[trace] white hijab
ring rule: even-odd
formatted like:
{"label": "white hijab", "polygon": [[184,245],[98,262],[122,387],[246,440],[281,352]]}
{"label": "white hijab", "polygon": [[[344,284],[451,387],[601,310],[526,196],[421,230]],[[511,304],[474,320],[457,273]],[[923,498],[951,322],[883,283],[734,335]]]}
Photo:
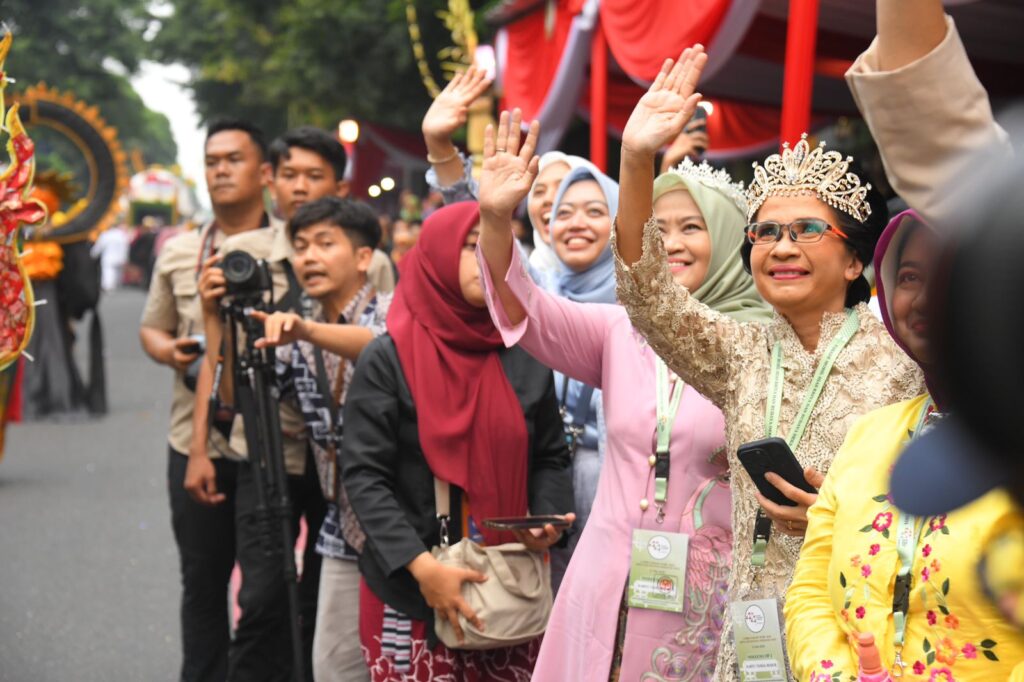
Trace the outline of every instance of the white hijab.
{"label": "white hijab", "polygon": [[[529,258],[529,263],[532,269],[546,279],[558,271],[560,262],[551,246],[543,240],[538,227],[530,216],[531,223],[534,233],[534,249]],[[565,163],[571,171],[579,167],[590,167],[590,162],[583,158],[578,156],[567,155],[558,151],[550,151],[541,156],[539,162],[539,172],[543,172],[545,168],[555,163]]]}

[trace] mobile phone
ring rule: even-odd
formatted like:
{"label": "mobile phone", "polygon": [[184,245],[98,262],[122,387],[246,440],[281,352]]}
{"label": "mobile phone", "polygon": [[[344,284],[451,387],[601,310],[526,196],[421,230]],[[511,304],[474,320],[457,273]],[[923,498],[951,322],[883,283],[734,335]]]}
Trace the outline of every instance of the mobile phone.
{"label": "mobile phone", "polygon": [[547,516],[541,515],[537,516],[511,517],[497,517],[483,520],[482,525],[490,529],[497,530],[522,530],[540,528],[550,524],[557,529],[564,529],[570,526],[570,522],[563,518],[558,516],[549,515]]}
{"label": "mobile phone", "polygon": [[201,354],[205,352],[205,335],[193,335],[189,337],[191,342],[180,347],[179,350],[184,353],[193,354]]}
{"label": "mobile phone", "polygon": [[697,106],[695,112],[686,126],[685,129],[687,133],[691,134],[699,131],[706,132],[707,128],[707,120],[708,116],[707,111],[704,107]]}
{"label": "mobile phone", "polygon": [[803,468],[792,452],[786,441],[781,438],[775,437],[758,440],[741,445],[738,450],[737,457],[750,476],[758,490],[764,497],[777,504],[784,506],[796,506],[796,503],[787,498],[780,490],[766,480],[764,476],[767,472],[774,472],[793,486],[815,495],[818,491],[806,481]]}

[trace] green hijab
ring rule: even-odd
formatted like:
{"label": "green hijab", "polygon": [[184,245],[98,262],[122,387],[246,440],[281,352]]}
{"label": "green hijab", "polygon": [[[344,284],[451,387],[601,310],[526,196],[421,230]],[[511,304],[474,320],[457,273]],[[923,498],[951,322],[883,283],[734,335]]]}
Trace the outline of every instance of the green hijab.
{"label": "green hijab", "polygon": [[712,247],[710,263],[704,280],[693,296],[709,307],[742,322],[768,322],[772,316],[772,309],[763,300],[757,291],[752,277],[743,269],[740,253],[746,222],[741,183],[733,183],[730,176],[723,170],[714,170],[704,162],[697,166],[688,161],[659,176],[654,183],[653,202],[670,191],[686,191],[690,193],[701,212],[710,234]]}

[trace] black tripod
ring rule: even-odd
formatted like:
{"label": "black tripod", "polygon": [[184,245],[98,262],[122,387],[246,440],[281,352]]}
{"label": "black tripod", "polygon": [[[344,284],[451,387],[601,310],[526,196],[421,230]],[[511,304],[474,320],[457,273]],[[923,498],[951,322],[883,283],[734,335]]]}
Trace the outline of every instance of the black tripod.
{"label": "black tripod", "polygon": [[[282,439],[278,407],[280,396],[276,383],[273,352],[255,347],[256,340],[264,335],[263,323],[251,319],[250,311],[268,309],[261,291],[235,295],[225,311],[230,333],[229,347],[237,350],[233,366],[235,403],[243,419],[249,460],[256,484],[257,502],[257,524],[264,541],[264,550],[267,556],[280,555],[287,592],[293,661],[292,678],[295,682],[304,681],[303,646],[300,630],[297,573],[294,552],[294,539],[291,526],[291,503],[283,456]],[[238,347],[239,331],[245,338],[243,349]],[[272,540],[275,533],[279,534],[279,542]]]}

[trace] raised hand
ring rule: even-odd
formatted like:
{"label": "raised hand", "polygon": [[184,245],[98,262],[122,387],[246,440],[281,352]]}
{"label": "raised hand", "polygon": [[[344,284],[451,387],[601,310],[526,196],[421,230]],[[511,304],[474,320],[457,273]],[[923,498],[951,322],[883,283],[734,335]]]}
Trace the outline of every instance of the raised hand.
{"label": "raised hand", "polygon": [[653,84],[639,101],[629,119],[623,132],[622,147],[624,154],[640,154],[652,157],[657,151],[677,138],[692,115],[702,96],[694,91],[708,57],[700,44],[685,50],[677,61],[666,60]]}
{"label": "raised hand", "polygon": [[520,148],[522,113],[516,108],[511,114],[507,111],[502,112],[496,132],[493,126],[487,126],[484,138],[484,159],[479,189],[480,212],[490,215],[510,218],[516,207],[527,195],[538,173],[539,159],[535,153],[540,127],[538,120],[532,122],[525,140]]}
{"label": "raised hand", "polygon": [[469,105],[487,90],[491,83],[484,70],[471,66],[467,71],[456,74],[444,89],[437,95],[422,121],[422,132],[427,141],[449,143],[455,131],[467,121]]}

